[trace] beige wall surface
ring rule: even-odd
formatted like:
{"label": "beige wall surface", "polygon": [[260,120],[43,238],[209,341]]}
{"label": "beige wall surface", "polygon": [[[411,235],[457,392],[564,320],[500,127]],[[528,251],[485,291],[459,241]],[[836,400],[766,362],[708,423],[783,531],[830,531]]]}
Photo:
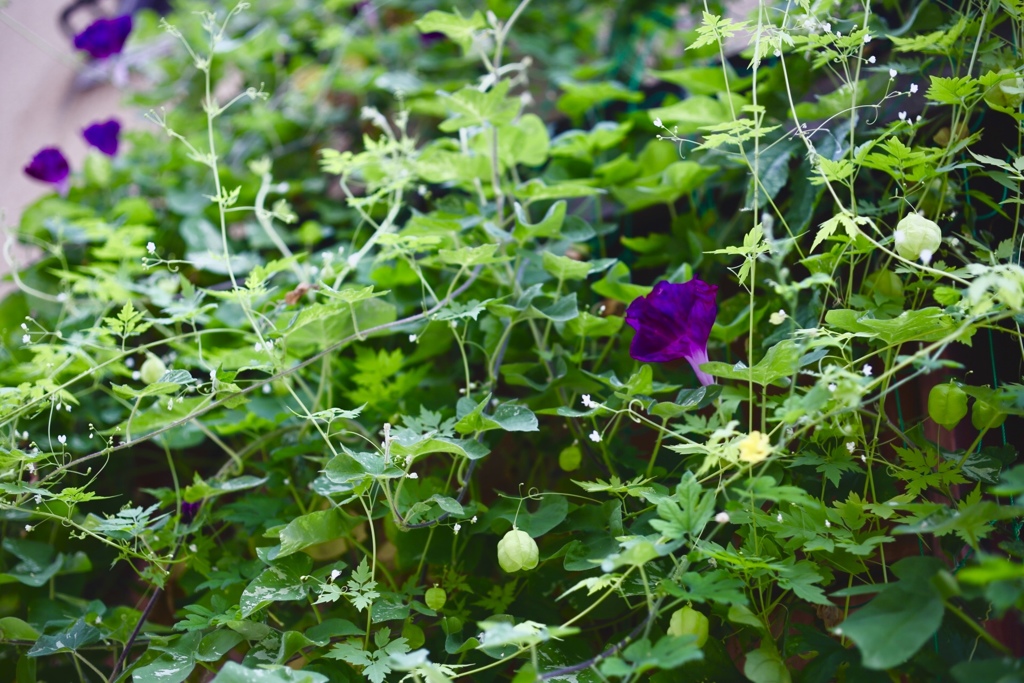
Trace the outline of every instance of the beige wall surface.
{"label": "beige wall surface", "polygon": [[[81,137],[81,129],[97,120],[104,120],[119,112],[120,93],[109,84],[84,90],[74,82],[84,62],[59,27],[59,15],[69,0],[5,0],[0,0],[0,205],[2,240],[6,241],[10,226],[16,225],[24,207],[50,190],[48,186],[28,178],[21,170],[41,147],[58,146],[63,150],[73,169],[80,168],[88,146]],[[7,272],[8,264],[0,256],[0,272]]]}

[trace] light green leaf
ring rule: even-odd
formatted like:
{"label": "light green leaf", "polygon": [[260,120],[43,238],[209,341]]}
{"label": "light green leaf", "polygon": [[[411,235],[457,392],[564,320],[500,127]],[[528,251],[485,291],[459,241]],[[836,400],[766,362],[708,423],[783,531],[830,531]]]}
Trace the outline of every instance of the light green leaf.
{"label": "light green leaf", "polygon": [[545,250],[542,255],[543,268],[549,273],[560,281],[573,280],[585,280],[590,272],[590,263],[574,259],[564,256],[560,256]]}
{"label": "light green leaf", "polygon": [[464,17],[457,13],[452,13],[434,10],[429,12],[414,23],[421,33],[427,33],[440,32],[459,44],[467,52],[472,44],[473,34],[477,31],[487,28],[487,23],[480,11],[476,11],[468,17]]}

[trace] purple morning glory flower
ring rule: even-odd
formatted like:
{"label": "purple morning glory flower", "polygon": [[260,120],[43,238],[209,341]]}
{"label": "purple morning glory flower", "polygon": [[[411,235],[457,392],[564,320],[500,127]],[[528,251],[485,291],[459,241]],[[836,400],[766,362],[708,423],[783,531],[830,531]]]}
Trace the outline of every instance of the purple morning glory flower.
{"label": "purple morning glory flower", "polygon": [[111,157],[116,155],[119,144],[119,134],[121,129],[121,125],[115,118],[104,122],[93,123],[82,131],[83,136],[88,143],[99,150],[103,153]]}
{"label": "purple morning glory flower", "polygon": [[186,525],[191,523],[201,508],[202,501],[193,503],[183,502],[181,504],[181,522]]}
{"label": "purple morning glory flower", "polygon": [[131,15],[124,15],[111,19],[101,18],[96,20],[74,38],[74,47],[88,53],[95,59],[103,59],[121,52],[132,29],[132,20]]}
{"label": "purple morning glory flower", "polygon": [[420,42],[423,47],[429,47],[445,39],[446,35],[441,32],[434,31],[434,32],[421,33],[419,37]]}
{"label": "purple morning glory flower", "polygon": [[67,181],[70,171],[69,164],[61,151],[54,147],[48,147],[40,150],[23,170],[29,176],[37,180],[55,185],[62,193],[67,189]]}
{"label": "purple morning glory flower", "polygon": [[700,364],[708,362],[707,343],[717,313],[716,286],[694,279],[682,284],[675,284],[663,281],[658,283],[649,295],[635,299],[626,310],[626,322],[636,330],[630,349],[631,358],[643,362],[661,362],[684,359],[689,362],[703,386],[715,383],[713,377],[700,370]]}

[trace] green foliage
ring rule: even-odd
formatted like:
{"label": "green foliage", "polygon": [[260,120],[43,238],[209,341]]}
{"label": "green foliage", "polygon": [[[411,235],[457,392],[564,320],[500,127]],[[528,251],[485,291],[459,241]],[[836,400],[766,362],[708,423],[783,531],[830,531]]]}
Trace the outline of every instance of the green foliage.
{"label": "green foliage", "polygon": [[[428,7],[420,2],[182,2],[165,23],[138,13],[131,44],[151,52],[131,99],[149,118],[130,130],[116,158],[91,156],[61,197],[46,195],[25,210],[15,236],[43,254],[13,274],[14,290],[0,302],[0,525],[0,655],[17,680],[245,681],[754,681],[995,680],[1020,674],[993,614],[1019,630],[1024,599],[1024,475],[1018,454],[1024,387],[1019,383],[1024,299],[1020,62],[1013,37],[1024,32],[1024,9],[1013,1],[940,10],[927,3],[761,3],[749,18],[709,3],[692,29],[669,4],[492,2]],[[718,314],[706,351],[689,358],[719,383],[699,387],[685,362],[641,363],[630,356],[638,323],[627,307],[661,280],[679,284],[695,277],[717,286]]]}

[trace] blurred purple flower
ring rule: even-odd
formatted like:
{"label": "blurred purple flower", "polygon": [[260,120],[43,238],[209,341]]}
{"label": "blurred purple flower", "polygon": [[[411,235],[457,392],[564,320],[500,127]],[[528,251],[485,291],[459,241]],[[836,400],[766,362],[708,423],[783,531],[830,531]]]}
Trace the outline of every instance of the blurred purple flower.
{"label": "blurred purple flower", "polygon": [[703,386],[715,383],[713,377],[700,370],[700,364],[708,362],[707,343],[717,312],[716,295],[717,287],[695,279],[682,284],[675,284],[663,281],[658,283],[649,295],[635,299],[626,310],[626,322],[636,330],[630,349],[631,358],[643,362],[661,362],[684,359],[689,362]]}
{"label": "blurred purple flower", "polygon": [[107,121],[94,123],[90,125],[82,131],[83,136],[89,144],[109,156],[115,156],[118,150],[121,125],[117,120],[113,118]]}
{"label": "blurred purple flower", "polygon": [[181,522],[186,525],[191,523],[201,508],[202,501],[193,503],[183,502],[181,504]]}
{"label": "blurred purple flower", "polygon": [[121,52],[132,29],[132,20],[131,15],[124,15],[111,19],[101,18],[96,20],[74,38],[74,47],[88,53],[95,59],[103,59]]}
{"label": "blurred purple flower", "polygon": [[70,171],[69,164],[61,151],[54,147],[48,147],[40,150],[23,170],[29,176],[37,180],[55,185],[60,192],[65,192],[67,188],[67,181]]}
{"label": "blurred purple flower", "polygon": [[435,31],[433,32],[421,33],[419,37],[421,46],[426,47],[430,47],[439,42],[443,41],[446,37],[444,33]]}

